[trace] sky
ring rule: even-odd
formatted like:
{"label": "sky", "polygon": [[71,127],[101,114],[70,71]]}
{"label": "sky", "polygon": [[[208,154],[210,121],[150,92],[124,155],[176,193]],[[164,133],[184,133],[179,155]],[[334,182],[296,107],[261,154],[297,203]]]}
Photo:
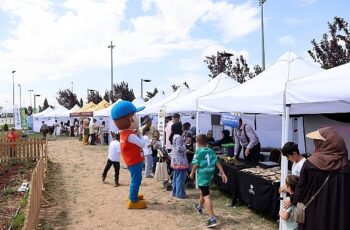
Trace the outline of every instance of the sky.
{"label": "sky", "polygon": [[[171,84],[181,85],[185,80],[194,91],[210,80],[208,68],[204,62],[205,56],[213,55],[218,51],[230,52],[236,55],[244,55],[250,65],[261,64],[261,10],[257,1],[231,0],[50,0],[0,0],[0,106],[12,105],[13,79],[15,86],[15,104],[19,104],[20,98],[19,90],[21,85],[22,107],[34,102],[28,90],[32,90],[41,97],[37,97],[37,106],[42,105],[45,97],[51,105],[57,105],[56,97],[59,90],[70,89],[86,102],[87,89],[98,90],[103,96],[105,90],[110,89],[111,79],[111,51],[108,46],[112,40],[115,47],[113,51],[114,83],[127,82],[138,98],[141,93],[141,79],[148,79],[152,81],[143,84],[143,92],[152,91],[156,87],[167,94],[171,93]],[[327,22],[332,21],[335,16],[340,16],[350,23],[350,0],[267,0],[264,5],[264,24],[266,63],[267,68],[271,65],[284,53],[289,50],[311,61],[306,52],[311,48],[311,39],[320,40],[323,33],[328,32]],[[17,71],[12,75],[13,70]]]}

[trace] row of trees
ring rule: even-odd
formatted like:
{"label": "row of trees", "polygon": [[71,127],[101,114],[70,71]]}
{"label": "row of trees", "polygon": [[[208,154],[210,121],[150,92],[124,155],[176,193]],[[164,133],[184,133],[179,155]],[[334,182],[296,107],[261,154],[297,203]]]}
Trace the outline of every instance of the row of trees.
{"label": "row of trees", "polygon": [[[314,38],[311,42],[312,47],[308,52],[312,59],[316,62],[320,64],[322,68],[328,69],[350,62],[350,28],[347,22],[342,17],[335,17],[333,22],[328,22],[329,32],[324,34],[321,40],[318,43]],[[224,73],[241,83],[253,78],[263,71],[259,65],[256,65],[251,69],[246,59],[241,55],[235,58],[234,54],[223,51],[211,56],[207,56],[204,61],[207,65],[209,72],[209,77],[213,78],[217,77],[220,73]],[[83,99],[78,100],[77,95],[73,93],[69,88],[64,90],[59,90],[56,98],[59,104],[70,110],[75,105],[83,106]],[[119,99],[131,101],[135,99],[133,89],[129,88],[128,83],[123,81],[119,84],[114,84],[113,91],[112,103]],[[87,101],[97,104],[103,100],[103,99],[109,102],[109,91],[105,91],[103,96],[97,91],[89,91]],[[154,91],[146,92],[146,101],[153,97],[158,93],[158,89],[154,87]],[[44,110],[50,106],[46,98],[45,98],[43,106],[39,106],[39,110]],[[179,86],[174,84],[172,86],[173,91],[177,90]],[[184,82],[185,86],[189,87],[186,81]]]}

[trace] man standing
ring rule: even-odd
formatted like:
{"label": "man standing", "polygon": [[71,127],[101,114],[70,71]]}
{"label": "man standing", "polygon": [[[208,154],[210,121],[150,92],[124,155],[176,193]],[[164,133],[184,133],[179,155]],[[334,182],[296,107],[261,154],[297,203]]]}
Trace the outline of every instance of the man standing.
{"label": "man standing", "polygon": [[239,158],[240,153],[243,145],[243,147],[244,159],[253,163],[258,163],[260,158],[260,143],[258,138],[253,128],[247,124],[243,123],[241,118],[239,118],[239,122],[238,126],[239,127],[234,130],[234,136],[235,142],[234,151],[236,158]]}
{"label": "man standing", "polygon": [[157,129],[153,126],[152,125],[152,120],[149,116],[145,116],[144,120],[142,124],[143,124],[139,129],[139,133],[141,133],[142,134],[145,127],[149,127],[150,129],[150,130],[147,135],[151,141],[152,139],[152,135],[153,137],[154,130],[155,130]]}
{"label": "man standing", "polygon": [[46,125],[44,121],[42,121],[42,125],[41,126],[40,131],[43,135],[43,140],[46,140],[47,132],[48,134],[48,128],[47,123]]}

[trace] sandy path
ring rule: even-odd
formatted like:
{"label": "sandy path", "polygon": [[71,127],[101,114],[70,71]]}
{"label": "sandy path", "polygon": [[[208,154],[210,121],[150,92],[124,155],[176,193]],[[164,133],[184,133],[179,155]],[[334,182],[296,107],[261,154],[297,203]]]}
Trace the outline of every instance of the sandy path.
{"label": "sandy path", "polygon": [[[200,228],[205,220],[205,217],[198,217],[199,221],[193,221],[193,215],[186,215],[183,209],[188,208],[191,213],[193,207],[188,207],[183,203],[189,203],[190,199],[185,201],[172,198],[169,193],[165,190],[160,182],[157,182],[153,179],[143,179],[141,189],[149,205],[148,209],[140,210],[128,210],[126,207],[126,199],[128,195],[129,183],[129,174],[128,170],[121,168],[120,173],[120,187],[115,188],[113,175],[114,171],[113,167],[109,170],[105,185],[101,181],[101,174],[105,164],[107,153],[107,146],[84,146],[79,142],[75,140],[58,140],[49,143],[49,154],[52,161],[61,163],[62,176],[68,197],[65,206],[68,212],[69,220],[67,227],[69,229],[135,229],[136,222],[136,229],[162,229],[166,226],[167,229],[196,229]],[[195,191],[191,190],[190,195],[194,203],[197,196]]]}
{"label": "sandy path", "polygon": [[[66,229],[159,229],[205,229],[206,215],[199,215],[193,210],[193,205],[197,200],[198,196],[196,190],[186,190],[190,198],[183,200],[179,200],[172,198],[170,193],[164,189],[161,182],[157,182],[153,179],[144,178],[142,182],[141,189],[148,203],[148,208],[143,210],[129,210],[125,207],[129,189],[129,174],[128,170],[121,168],[120,173],[120,187],[114,187],[114,171],[113,166],[109,172],[105,183],[101,183],[101,176],[107,157],[107,146],[84,146],[75,139],[53,141],[49,141],[49,157],[52,162],[59,165],[62,181],[58,182],[64,187],[65,199],[58,202],[60,206],[64,208],[68,215]],[[238,213],[233,216],[230,210],[226,208],[221,209],[215,206],[215,213],[220,223],[217,229],[235,229],[239,228],[240,223],[246,223],[251,217]],[[254,229],[270,229],[254,225]]]}

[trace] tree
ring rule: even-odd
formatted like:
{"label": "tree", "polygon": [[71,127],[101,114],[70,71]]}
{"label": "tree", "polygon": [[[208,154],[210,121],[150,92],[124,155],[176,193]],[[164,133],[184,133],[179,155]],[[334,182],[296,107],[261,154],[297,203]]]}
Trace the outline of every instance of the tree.
{"label": "tree", "polygon": [[45,97],[43,104],[43,108],[41,109],[45,110],[50,107],[51,107],[48,103],[47,97],[46,99]]}
{"label": "tree", "polygon": [[312,46],[312,49],[308,51],[309,54],[314,61],[320,63],[322,68],[327,69],[331,68],[350,62],[350,28],[347,22],[343,18],[339,17],[335,17],[333,23],[328,22],[329,34],[325,33],[318,44],[314,38],[311,42]]}
{"label": "tree", "polygon": [[133,89],[129,89],[128,83],[123,81],[119,84],[114,84],[113,87],[113,94],[112,103],[118,100],[119,99],[125,100],[127,101],[131,101],[135,99],[135,95],[134,94]]}
{"label": "tree", "polygon": [[182,83],[184,84],[187,88],[190,88],[187,82],[186,81]]}
{"label": "tree", "polygon": [[44,111],[43,107],[39,105],[39,109],[38,107],[39,111],[40,112]]}
{"label": "tree", "polygon": [[78,104],[80,107],[84,107],[83,106],[84,102],[83,104],[83,100],[84,99],[80,98],[80,103]]}
{"label": "tree", "polygon": [[63,106],[68,109],[74,108],[73,107],[77,104],[79,104],[76,94],[74,94],[70,89],[66,89],[64,90],[59,90],[57,94],[58,95],[56,98],[59,104]]}
{"label": "tree", "polygon": [[25,113],[29,116],[32,115],[33,111],[33,110],[32,106],[28,106],[27,112]]}
{"label": "tree", "polygon": [[100,95],[98,91],[90,91],[88,95],[88,103],[93,102],[95,104],[97,104],[101,102],[102,101],[102,97]]}
{"label": "tree", "polygon": [[207,63],[209,69],[211,73],[210,75],[209,73],[209,77],[214,78],[220,74],[220,73],[224,73],[228,74],[232,66],[232,62],[231,57],[234,55],[230,53],[226,53],[225,51],[223,52],[217,52],[217,56],[213,55],[209,57],[207,55],[205,61],[203,62]]}
{"label": "tree", "polygon": [[170,87],[172,87],[174,93],[180,86],[178,86],[174,84]]}
{"label": "tree", "polygon": [[106,90],[104,95],[103,98],[105,100],[108,102],[109,102],[109,91]]}
{"label": "tree", "polygon": [[147,90],[146,95],[145,101],[147,101],[152,98],[158,93],[158,89],[156,88],[154,88],[153,92],[148,92]]}
{"label": "tree", "polygon": [[244,57],[241,55],[237,58],[236,58],[234,64],[231,59],[234,55],[230,53],[226,53],[225,51],[222,53],[218,51],[216,56],[214,55],[210,57],[206,57],[206,60],[203,61],[207,63],[210,72],[209,77],[215,78],[217,76],[221,73],[224,73],[236,80],[237,82],[242,83],[254,77],[262,72],[262,68],[258,65],[253,67],[254,72],[251,72],[248,64]]}

